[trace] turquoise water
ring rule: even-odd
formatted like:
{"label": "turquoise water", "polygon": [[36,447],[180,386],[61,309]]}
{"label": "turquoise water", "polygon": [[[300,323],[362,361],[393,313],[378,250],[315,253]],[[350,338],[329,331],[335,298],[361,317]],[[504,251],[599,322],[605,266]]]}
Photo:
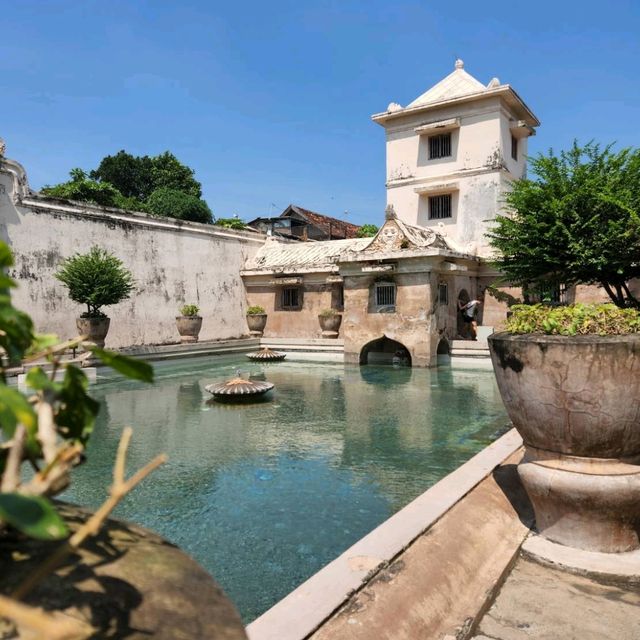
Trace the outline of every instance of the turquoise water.
{"label": "turquoise water", "polygon": [[[63,498],[96,508],[104,499],[121,430],[126,424],[135,427],[129,458],[129,471],[136,470],[158,453],[167,452],[170,461],[129,495],[114,515],[148,526],[188,552],[210,571],[237,605],[246,623],[254,619],[336,556],[505,431],[508,421],[491,371],[444,368],[429,370],[285,362],[259,366],[237,357],[190,360],[156,366],[156,382],[152,387],[115,377],[102,379],[92,390],[102,402],[102,410],[88,449],[88,462],[75,473],[73,486]],[[212,402],[204,385],[232,377],[238,368],[269,380],[277,385],[271,402],[233,407]]]}

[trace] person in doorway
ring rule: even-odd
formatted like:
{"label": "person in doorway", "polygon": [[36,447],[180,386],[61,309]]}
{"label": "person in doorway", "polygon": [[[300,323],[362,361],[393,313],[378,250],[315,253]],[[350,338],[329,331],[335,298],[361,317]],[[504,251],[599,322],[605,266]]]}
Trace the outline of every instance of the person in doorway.
{"label": "person in doorway", "polygon": [[465,323],[469,328],[470,339],[477,340],[477,321],[476,316],[478,311],[478,307],[483,303],[477,299],[473,299],[466,303],[466,304],[461,301],[458,301],[458,307]]}

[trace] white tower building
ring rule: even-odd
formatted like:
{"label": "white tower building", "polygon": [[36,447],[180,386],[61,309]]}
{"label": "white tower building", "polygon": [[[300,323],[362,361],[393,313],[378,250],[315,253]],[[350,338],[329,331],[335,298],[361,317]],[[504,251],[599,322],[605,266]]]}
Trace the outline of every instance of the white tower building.
{"label": "white tower building", "polygon": [[526,170],[527,141],[540,123],[531,110],[511,87],[494,78],[486,86],[465,71],[462,60],[457,60],[453,72],[405,107],[391,102],[386,112],[373,115],[372,119],[386,129],[386,172],[387,204],[393,205],[399,218],[410,224],[434,228],[444,235],[450,243],[465,252],[483,256],[488,254],[486,232],[501,206],[502,195],[512,180],[522,177]]}

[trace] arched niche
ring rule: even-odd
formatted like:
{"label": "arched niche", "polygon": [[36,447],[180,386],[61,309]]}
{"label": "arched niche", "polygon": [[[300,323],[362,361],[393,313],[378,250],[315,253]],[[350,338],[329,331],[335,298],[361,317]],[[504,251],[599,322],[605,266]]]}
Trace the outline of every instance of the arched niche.
{"label": "arched niche", "polygon": [[411,355],[409,350],[401,343],[391,339],[386,336],[381,337],[365,344],[360,353],[359,361],[361,365],[373,364],[384,365],[390,365],[411,366]]}

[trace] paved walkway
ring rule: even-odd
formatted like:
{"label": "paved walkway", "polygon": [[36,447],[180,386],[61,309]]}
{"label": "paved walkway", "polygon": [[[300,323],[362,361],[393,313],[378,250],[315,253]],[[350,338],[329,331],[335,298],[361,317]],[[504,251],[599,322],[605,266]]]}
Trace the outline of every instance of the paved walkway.
{"label": "paved walkway", "polygon": [[640,587],[637,583],[621,581],[616,584],[607,585],[593,579],[546,567],[520,557],[509,575],[492,606],[480,621],[474,640],[640,640]]}

